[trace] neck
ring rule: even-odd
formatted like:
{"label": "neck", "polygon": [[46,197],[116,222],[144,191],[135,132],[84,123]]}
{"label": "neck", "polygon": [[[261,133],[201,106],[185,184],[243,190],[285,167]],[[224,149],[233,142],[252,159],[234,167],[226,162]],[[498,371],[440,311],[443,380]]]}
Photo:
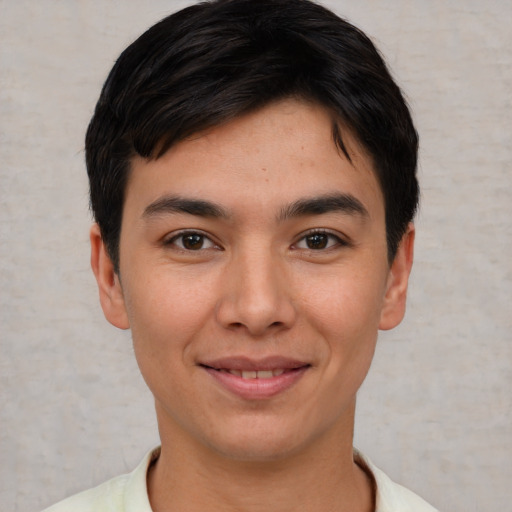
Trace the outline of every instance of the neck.
{"label": "neck", "polygon": [[374,499],[371,482],[367,474],[354,462],[352,444],[353,414],[352,421],[335,429],[294,453],[271,460],[239,460],[227,457],[203,445],[183,436],[179,429],[163,429],[160,421],[162,448],[160,456],[148,473],[148,490],[153,512],[197,512],[207,510],[214,512],[289,512],[299,510],[306,512],[372,512]]}

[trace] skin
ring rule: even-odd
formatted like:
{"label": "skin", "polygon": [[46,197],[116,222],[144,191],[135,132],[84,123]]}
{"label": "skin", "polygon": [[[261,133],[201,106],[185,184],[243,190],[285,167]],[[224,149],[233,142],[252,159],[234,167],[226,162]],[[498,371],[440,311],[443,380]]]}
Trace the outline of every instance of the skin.
{"label": "skin", "polygon": [[[107,319],[119,328],[132,330],[135,352],[142,374],[154,396],[162,444],[162,454],[148,476],[149,497],[154,511],[237,510],[372,511],[372,494],[368,477],[353,460],[352,443],[356,394],[367,373],[375,348],[378,330],[393,328],[403,319],[408,278],[412,266],[414,229],[411,223],[391,266],[387,259],[384,201],[369,158],[348,130],[341,130],[353,162],[349,162],[332,142],[330,115],[319,106],[288,99],[196,135],[174,146],[158,160],[135,159],[126,191],[120,242],[120,274],[115,273],[96,225],[91,228],[92,266],[98,282],[101,303]],[[245,398],[227,389],[203,367],[205,361],[236,356],[258,361],[272,355],[303,362],[305,368],[294,384],[269,398]],[[221,212],[185,207],[176,198],[212,203]],[[353,200],[360,208],[347,207],[347,200],[325,209],[325,196]],[[323,213],[296,205],[313,202],[324,206]]]}

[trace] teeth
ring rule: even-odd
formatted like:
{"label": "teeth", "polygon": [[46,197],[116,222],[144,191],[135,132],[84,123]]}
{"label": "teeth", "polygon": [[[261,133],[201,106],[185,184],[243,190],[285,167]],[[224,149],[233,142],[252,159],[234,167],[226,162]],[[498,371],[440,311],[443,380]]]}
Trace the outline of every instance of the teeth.
{"label": "teeth", "polygon": [[253,371],[242,371],[232,369],[234,370],[227,370],[227,372],[233,375],[240,377],[244,379],[269,379],[273,377],[278,376],[284,373],[284,369],[267,370]]}

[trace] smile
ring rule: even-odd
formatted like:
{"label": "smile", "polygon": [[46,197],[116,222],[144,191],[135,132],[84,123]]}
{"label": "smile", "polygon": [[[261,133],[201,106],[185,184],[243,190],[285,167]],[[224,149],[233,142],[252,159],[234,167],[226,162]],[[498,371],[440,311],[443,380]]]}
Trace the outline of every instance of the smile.
{"label": "smile", "polygon": [[259,400],[268,399],[289,389],[300,381],[311,367],[310,363],[279,357],[272,357],[257,361],[242,357],[238,358],[226,358],[198,365],[207,372],[222,389],[245,400]]}
{"label": "smile", "polygon": [[244,379],[269,379],[278,376],[282,374],[287,370],[283,369],[267,370],[263,370],[251,371],[253,370],[246,371],[231,369],[220,369],[217,371],[227,372],[233,375],[240,377]]}

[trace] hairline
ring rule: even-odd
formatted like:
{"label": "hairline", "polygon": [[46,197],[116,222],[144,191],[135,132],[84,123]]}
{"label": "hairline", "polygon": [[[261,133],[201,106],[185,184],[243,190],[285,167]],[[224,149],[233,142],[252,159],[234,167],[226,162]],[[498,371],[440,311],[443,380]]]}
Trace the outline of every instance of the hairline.
{"label": "hairline", "polygon": [[[133,162],[137,157],[149,161],[156,161],[163,157],[174,147],[183,142],[205,134],[209,131],[225,125],[235,120],[287,100],[292,100],[305,105],[320,107],[328,113],[331,121],[331,139],[340,156],[344,156],[355,169],[349,150],[345,144],[343,133],[349,133],[356,143],[359,149],[369,161],[371,171],[376,179],[383,202],[386,219],[387,210],[386,197],[381,179],[373,156],[357,134],[341,116],[335,112],[334,108],[316,98],[297,93],[293,93],[270,99],[252,108],[246,109],[217,123],[205,126],[181,138],[174,140],[172,144],[164,146],[163,142],[167,134],[163,134],[155,145],[150,156],[146,158],[136,152],[128,159],[123,190],[123,196],[118,237],[116,241],[116,247],[108,248],[109,256],[113,262],[116,273],[120,275],[120,245],[126,193],[133,170]],[[388,237],[389,229],[386,221],[385,227],[388,263],[390,266],[396,254],[396,250],[391,254],[390,241]],[[111,254],[112,249],[117,253]]]}

